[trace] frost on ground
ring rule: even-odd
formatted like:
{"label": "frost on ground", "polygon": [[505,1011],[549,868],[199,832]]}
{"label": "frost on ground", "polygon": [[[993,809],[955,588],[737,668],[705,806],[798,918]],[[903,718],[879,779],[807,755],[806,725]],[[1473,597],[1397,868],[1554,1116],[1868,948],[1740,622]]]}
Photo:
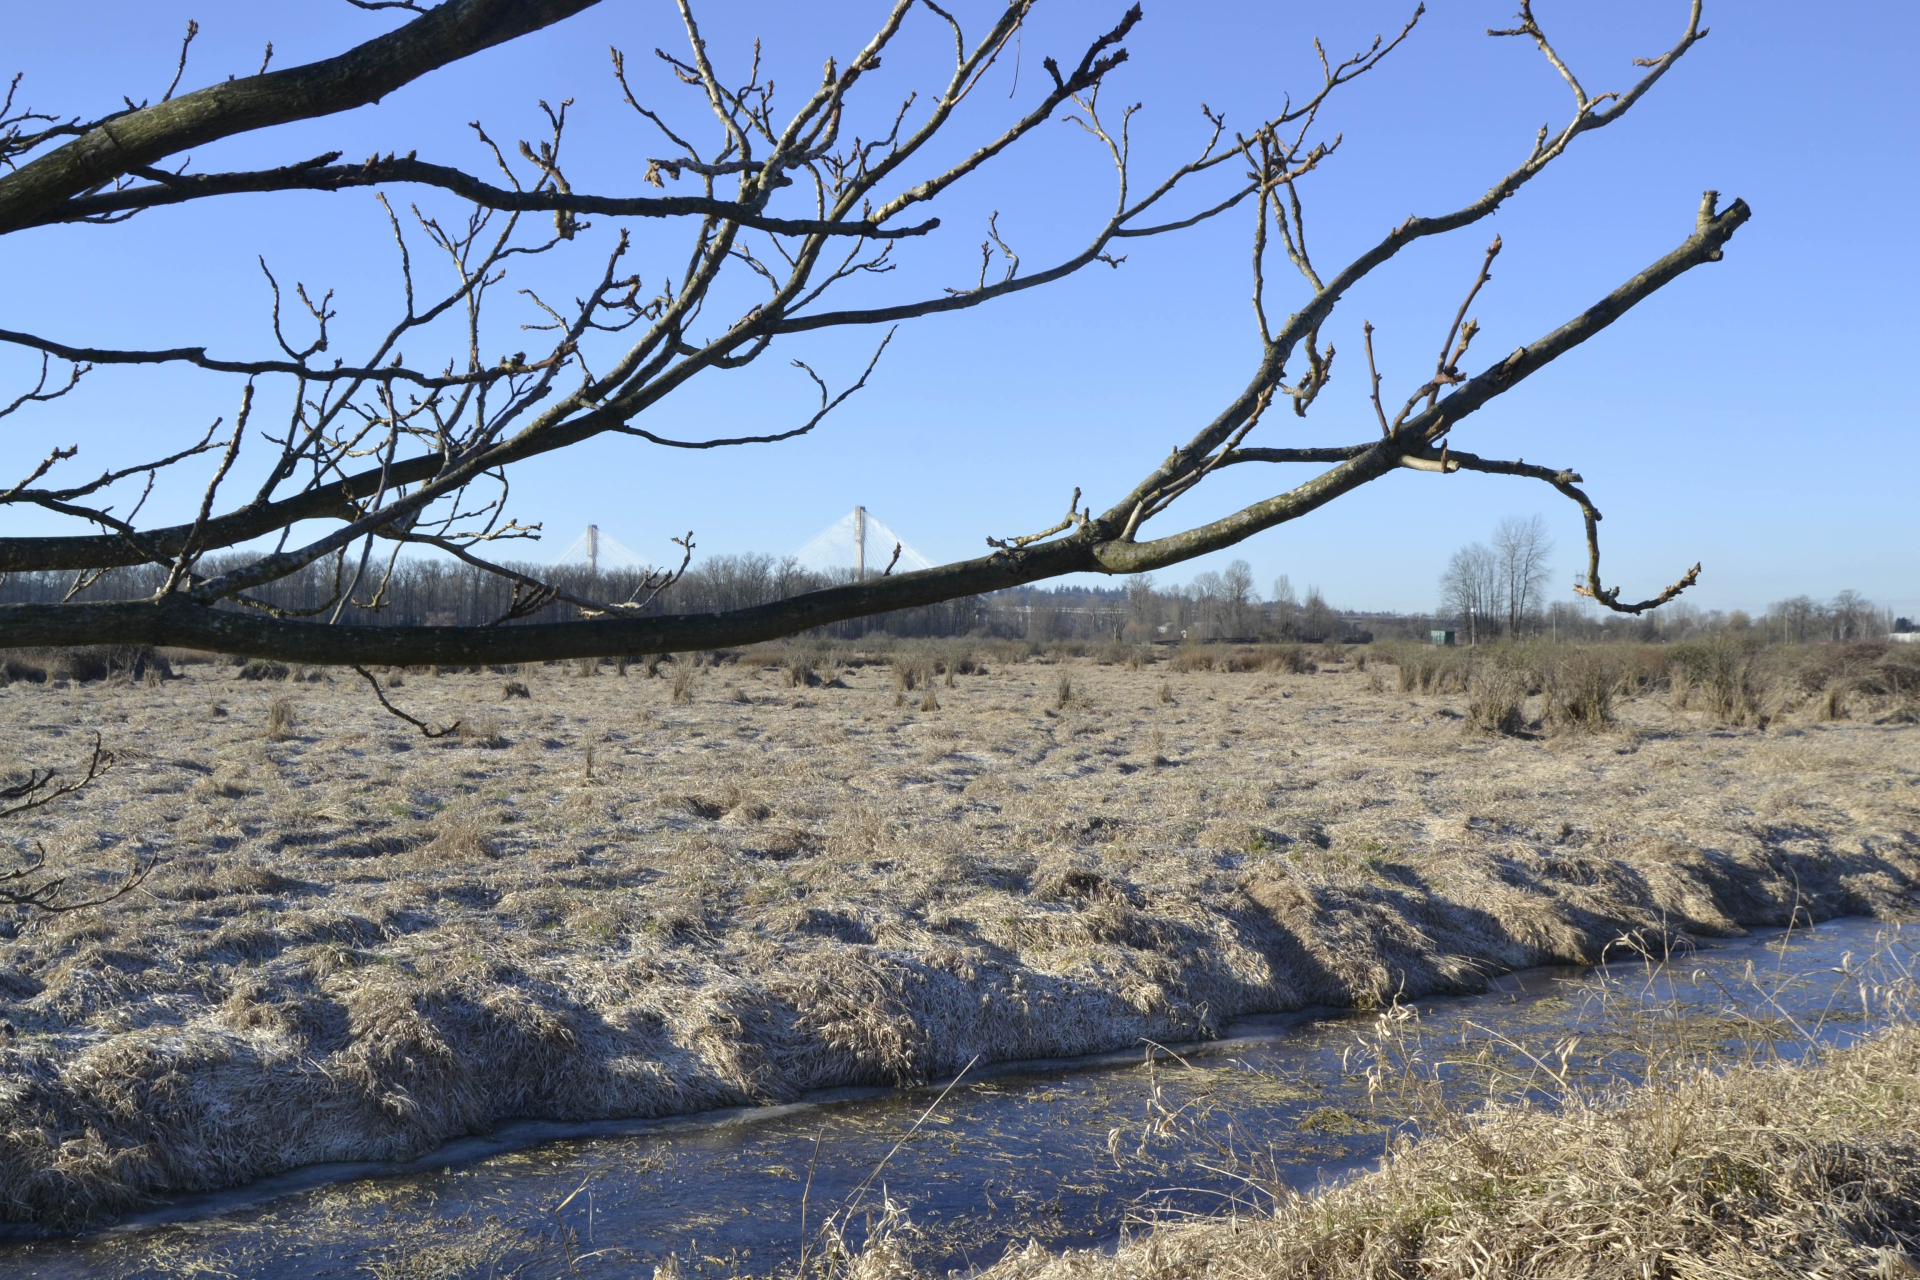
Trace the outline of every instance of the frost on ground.
{"label": "frost on ground", "polygon": [[1477,988],[1492,971],[1595,957],[1625,931],[1720,934],[1806,915],[1901,914],[1920,875],[1920,728],[1780,714],[1764,729],[1723,727],[1657,696],[1627,700],[1610,730],[1514,737],[1465,732],[1466,694],[1398,693],[1379,670],[1219,672],[1007,660],[942,681],[842,655],[815,674],[774,654],[715,667],[532,666],[513,673],[410,674],[389,695],[412,715],[461,730],[432,741],[384,713],[353,675],[260,682],[207,662],[163,683],[0,687],[0,769],[83,761],[97,730],[120,762],[83,794],[10,822],[4,837],[85,883],[112,884],[135,859],[158,859],[139,889],[98,910],[0,922],[0,1217],[54,1221],[117,1211],[158,1193],[217,1187],[316,1161],[405,1157],[505,1119],[653,1115],[789,1097],[822,1085],[941,1077],[969,1061],[1065,1055],[1209,1035],[1238,1014]]}

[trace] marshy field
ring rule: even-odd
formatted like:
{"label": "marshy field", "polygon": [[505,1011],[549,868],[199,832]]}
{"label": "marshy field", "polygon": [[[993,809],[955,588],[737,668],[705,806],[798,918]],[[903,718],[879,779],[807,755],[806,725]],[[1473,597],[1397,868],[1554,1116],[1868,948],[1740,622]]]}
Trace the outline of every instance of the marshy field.
{"label": "marshy field", "polygon": [[[393,704],[446,734],[430,738],[385,711],[359,675],[179,653],[122,658],[16,654],[0,690],[0,768],[84,770],[97,733],[113,765],[82,792],[8,820],[7,846],[85,896],[144,868],[135,887],[98,908],[0,917],[0,1218],[29,1229],[88,1230],[148,1204],[330,1162],[406,1160],[512,1121],[655,1117],[790,1101],[840,1086],[922,1086],[989,1064],[1211,1040],[1247,1017],[1325,1006],[1393,1012],[1422,997],[1477,992],[1508,971],[1603,961],[1626,939],[1648,951],[1846,916],[1906,919],[1920,885],[1920,657],[1886,644],[1750,649],[1725,641],[1666,646],[1060,648],[943,641],[839,649],[799,645],[661,659],[376,673]],[[991,1275],[1634,1275],[1913,1274],[1904,1243],[1920,1239],[1920,1038],[1896,1026],[1848,1048],[1665,1078],[1663,1086],[1428,1118],[1371,1174],[1246,1215],[1167,1225],[1118,1249],[1063,1253],[1022,1239]],[[919,1263],[885,1232],[830,1265],[863,1275],[907,1275]],[[1604,1202],[1621,1221],[1568,1235],[1566,1215]],[[380,1274],[491,1274],[465,1254],[442,1267]],[[1676,1205],[1624,1223],[1634,1196]]]}

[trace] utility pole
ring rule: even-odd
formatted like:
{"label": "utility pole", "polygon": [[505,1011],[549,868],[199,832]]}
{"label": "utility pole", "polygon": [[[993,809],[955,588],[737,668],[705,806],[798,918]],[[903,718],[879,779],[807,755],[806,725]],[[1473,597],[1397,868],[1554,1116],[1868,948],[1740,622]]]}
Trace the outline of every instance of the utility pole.
{"label": "utility pole", "polygon": [[597,576],[598,525],[590,523],[587,527],[587,550],[590,579]]}
{"label": "utility pole", "polygon": [[856,581],[864,581],[866,570],[866,512],[864,506],[857,506],[854,510],[854,533],[856,564]]}

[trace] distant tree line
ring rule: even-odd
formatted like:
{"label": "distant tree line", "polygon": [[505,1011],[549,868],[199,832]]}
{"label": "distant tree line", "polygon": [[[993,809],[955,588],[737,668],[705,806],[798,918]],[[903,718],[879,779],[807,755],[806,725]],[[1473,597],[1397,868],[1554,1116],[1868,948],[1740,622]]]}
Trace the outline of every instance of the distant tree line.
{"label": "distant tree line", "polygon": [[[1804,595],[1777,602],[1757,618],[1743,611],[1701,610],[1679,601],[1637,618],[1601,612],[1581,599],[1546,600],[1551,544],[1538,517],[1501,522],[1490,545],[1475,544],[1456,553],[1441,580],[1441,606],[1434,614],[1365,613],[1335,608],[1316,586],[1298,592],[1284,574],[1263,598],[1248,562],[1239,559],[1181,585],[1159,586],[1151,574],[1133,575],[1111,586],[1023,587],[836,623],[812,633],[822,638],[851,641],[876,632],[901,637],[987,636],[1048,642],[1173,643],[1296,641],[1306,643],[1427,638],[1434,629],[1454,630],[1461,643],[1537,637],[1573,641],[1636,640],[1658,642],[1729,630],[1778,644],[1871,638],[1913,627],[1850,589],[1823,603]],[[418,558],[375,567],[358,586],[337,583],[322,564],[265,585],[255,593],[258,605],[307,621],[399,626],[517,624],[579,617],[575,606],[555,603],[515,618],[513,586],[501,577],[450,560]],[[851,579],[851,571],[821,572],[769,554],[712,556],[694,563],[670,587],[649,596],[646,570],[520,565],[521,572],[582,595],[641,604],[641,613],[717,612],[766,603]],[[20,573],[0,578],[0,603],[139,598],[162,585],[164,566],[117,568],[102,574]]]}

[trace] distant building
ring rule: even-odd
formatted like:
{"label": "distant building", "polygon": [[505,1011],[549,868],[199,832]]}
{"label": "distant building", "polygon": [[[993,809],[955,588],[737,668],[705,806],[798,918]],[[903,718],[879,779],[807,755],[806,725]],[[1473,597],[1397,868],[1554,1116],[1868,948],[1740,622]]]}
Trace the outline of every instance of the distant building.
{"label": "distant building", "polygon": [[1430,643],[1436,646],[1454,646],[1456,642],[1456,631],[1449,629],[1435,629],[1430,632]]}

